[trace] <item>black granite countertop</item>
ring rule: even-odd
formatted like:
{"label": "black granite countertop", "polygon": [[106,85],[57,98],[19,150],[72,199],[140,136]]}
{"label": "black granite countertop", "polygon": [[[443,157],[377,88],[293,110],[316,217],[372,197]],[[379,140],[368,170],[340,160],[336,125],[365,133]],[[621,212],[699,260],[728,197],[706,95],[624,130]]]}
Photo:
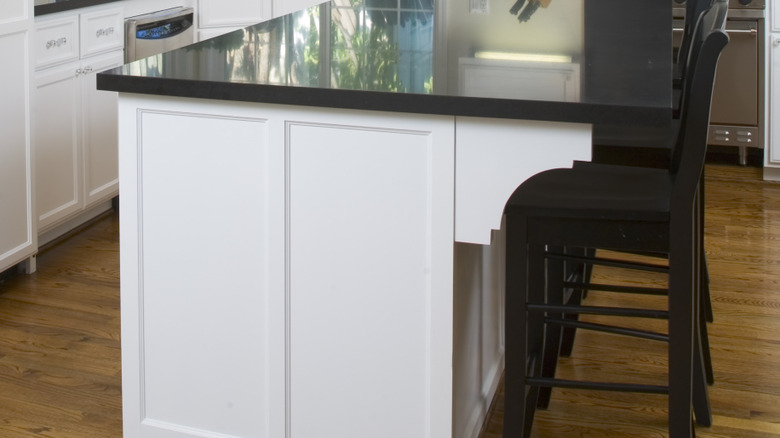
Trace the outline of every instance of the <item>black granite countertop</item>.
{"label": "black granite countertop", "polygon": [[120,0],[34,0],[34,15],[37,16],[59,12],[86,7],[119,1]]}
{"label": "black granite countertop", "polygon": [[[512,0],[491,1],[492,11],[470,10],[470,0],[449,0],[446,21],[437,15],[433,0],[403,0],[399,3],[395,0],[335,0],[164,54],[153,56],[98,75],[98,88],[113,91],[213,99],[434,114],[579,122],[601,124],[663,126],[671,117],[672,5],[666,0],[549,0],[527,17],[530,9],[511,14]],[[464,86],[460,66],[466,62],[484,67],[474,83]],[[556,76],[560,66],[572,69],[573,79],[564,86]],[[510,79],[491,73],[491,65],[511,69]],[[500,61],[487,61],[475,58],[485,52],[499,52]]]}

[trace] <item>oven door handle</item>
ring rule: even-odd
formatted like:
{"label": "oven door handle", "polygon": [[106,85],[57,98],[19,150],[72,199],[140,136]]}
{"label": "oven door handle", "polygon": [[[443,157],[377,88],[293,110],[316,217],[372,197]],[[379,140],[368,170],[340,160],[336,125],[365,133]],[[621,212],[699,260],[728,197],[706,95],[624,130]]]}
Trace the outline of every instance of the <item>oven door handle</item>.
{"label": "oven door handle", "polygon": [[725,29],[726,33],[743,34],[749,34],[757,37],[758,31],[755,27],[750,29]]}
{"label": "oven door handle", "polygon": [[[757,35],[758,33],[757,29],[752,28],[754,29],[725,29],[726,33],[745,34]],[[673,32],[677,33],[681,33],[685,30],[681,28],[673,28]]]}
{"label": "oven door handle", "polygon": [[[728,28],[724,29],[727,33],[742,34],[749,34],[757,36],[758,32],[757,28],[752,26],[748,29],[730,29]],[[672,31],[675,33],[682,33],[685,29],[681,27],[673,27]]]}

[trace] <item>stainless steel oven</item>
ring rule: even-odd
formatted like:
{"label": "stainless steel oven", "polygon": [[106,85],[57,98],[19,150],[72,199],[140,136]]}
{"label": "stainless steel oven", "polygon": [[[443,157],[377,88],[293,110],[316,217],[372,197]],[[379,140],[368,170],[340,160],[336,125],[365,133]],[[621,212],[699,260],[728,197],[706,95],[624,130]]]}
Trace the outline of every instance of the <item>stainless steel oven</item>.
{"label": "stainless steel oven", "polygon": [[[713,96],[709,140],[709,145],[738,146],[740,164],[746,164],[747,148],[764,148],[764,70],[765,0],[729,0],[729,8],[726,29],[730,37],[730,42],[721,55],[718,68]],[[675,23],[675,47],[679,47],[685,12],[684,1],[673,0]]]}

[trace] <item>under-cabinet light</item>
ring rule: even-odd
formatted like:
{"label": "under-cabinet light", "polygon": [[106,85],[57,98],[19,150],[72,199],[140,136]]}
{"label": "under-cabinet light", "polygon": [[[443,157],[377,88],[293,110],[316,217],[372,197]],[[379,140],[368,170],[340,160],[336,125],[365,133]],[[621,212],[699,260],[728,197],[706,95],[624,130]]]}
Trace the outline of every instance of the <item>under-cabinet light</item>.
{"label": "under-cabinet light", "polygon": [[475,57],[481,59],[502,60],[519,61],[553,63],[571,63],[572,59],[571,56],[561,55],[539,54],[529,53],[509,52],[487,51],[479,51],[475,53]]}

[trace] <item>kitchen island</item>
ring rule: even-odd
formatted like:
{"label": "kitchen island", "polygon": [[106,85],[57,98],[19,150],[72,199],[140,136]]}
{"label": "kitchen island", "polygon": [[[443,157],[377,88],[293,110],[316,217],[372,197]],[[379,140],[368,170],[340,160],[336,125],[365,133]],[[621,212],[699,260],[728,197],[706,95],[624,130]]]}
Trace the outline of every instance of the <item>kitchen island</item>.
{"label": "kitchen island", "polygon": [[490,12],[467,2],[388,2],[336,0],[98,75],[98,88],[119,92],[121,265],[124,437],[318,437],[476,437],[502,372],[502,210],[514,188],[536,172],[589,159],[592,134],[606,128],[632,126],[663,130],[671,116],[671,6],[652,0],[564,0],[515,17],[507,8]]}

